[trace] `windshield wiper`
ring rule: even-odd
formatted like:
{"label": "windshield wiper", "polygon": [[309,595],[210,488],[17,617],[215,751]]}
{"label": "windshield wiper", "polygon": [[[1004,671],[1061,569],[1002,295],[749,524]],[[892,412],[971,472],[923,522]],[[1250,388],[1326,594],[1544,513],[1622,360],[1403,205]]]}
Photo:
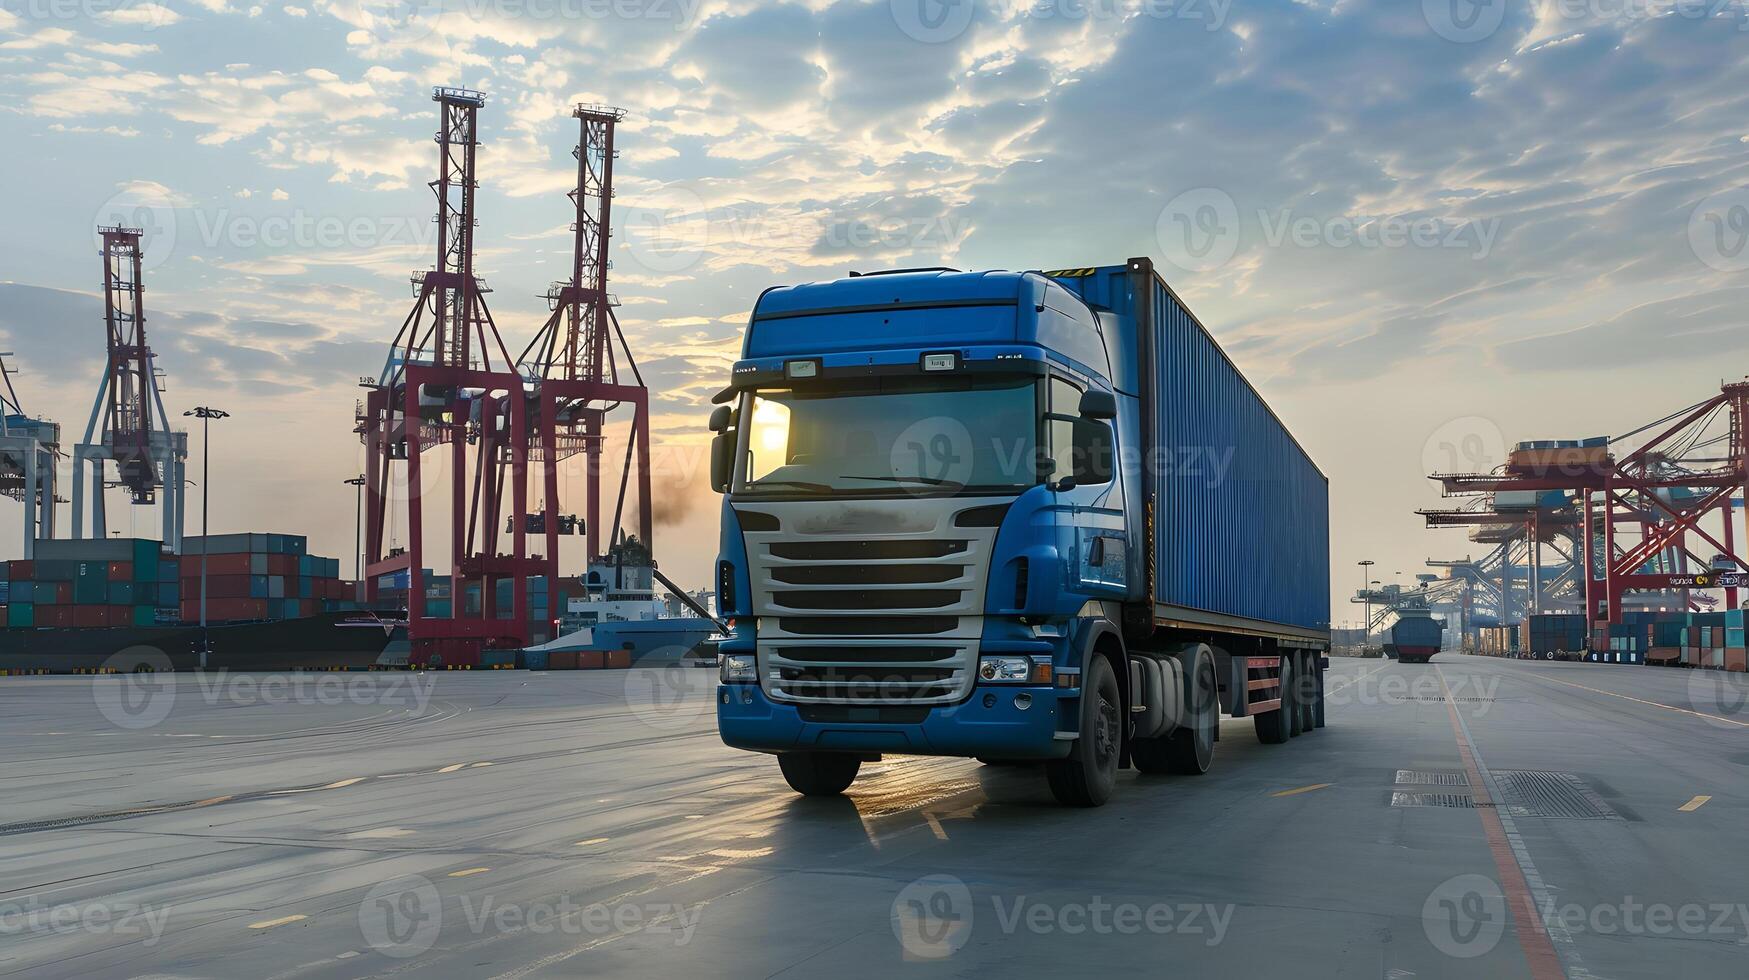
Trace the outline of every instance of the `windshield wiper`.
{"label": "windshield wiper", "polygon": [[793,487],[813,492],[826,493],[833,492],[834,488],[829,485],[821,483],[796,480],[777,479],[775,480],[760,480],[748,485],[744,488],[749,491],[756,491],[776,486]]}
{"label": "windshield wiper", "polygon": [[965,485],[958,481],[920,476],[870,476],[846,475],[840,479],[852,479],[882,482],[909,482],[932,486],[962,489]]}

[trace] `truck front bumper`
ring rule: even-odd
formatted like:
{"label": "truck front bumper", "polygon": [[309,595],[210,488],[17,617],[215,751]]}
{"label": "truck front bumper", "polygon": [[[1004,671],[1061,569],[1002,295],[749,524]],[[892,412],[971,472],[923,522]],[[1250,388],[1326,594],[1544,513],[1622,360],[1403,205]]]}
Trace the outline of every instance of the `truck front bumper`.
{"label": "truck front bumper", "polygon": [[[895,723],[887,720],[807,721],[797,705],[771,701],[757,684],[723,684],[717,690],[718,731],[727,746],[760,752],[831,751],[1020,759],[1050,759],[1066,757],[1073,742],[1058,736],[1059,721],[1066,705],[1073,720],[1075,700],[1059,701],[1057,691],[1049,686],[980,686],[963,703],[930,707],[920,723]],[[1024,710],[1017,705],[1018,695],[1026,695],[1031,702]]]}

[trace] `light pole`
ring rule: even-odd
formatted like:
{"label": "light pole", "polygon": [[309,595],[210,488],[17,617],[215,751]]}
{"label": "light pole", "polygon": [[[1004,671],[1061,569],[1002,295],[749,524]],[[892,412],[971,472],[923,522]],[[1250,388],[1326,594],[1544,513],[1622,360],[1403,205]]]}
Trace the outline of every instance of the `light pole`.
{"label": "light pole", "polygon": [[208,534],[208,507],[210,491],[210,420],[228,418],[230,413],[208,406],[200,406],[184,412],[184,416],[199,417],[202,421],[202,479],[200,593],[199,607],[200,611],[201,645],[199,665],[202,670],[207,669],[210,640],[208,630],[207,603],[208,581],[207,555],[209,549]]}
{"label": "light pole", "polygon": [[356,490],[355,519],[355,546],[354,550],[355,572],[355,600],[359,599],[358,591],[362,585],[361,567],[362,561],[362,491],[367,481],[363,474],[344,481],[345,485],[355,486]]}
{"label": "light pole", "polygon": [[1362,595],[1365,606],[1365,612],[1362,626],[1361,647],[1361,655],[1365,657],[1370,637],[1370,587],[1367,583],[1370,578],[1370,567],[1377,563],[1372,560],[1361,560],[1357,563],[1363,570],[1363,584]]}

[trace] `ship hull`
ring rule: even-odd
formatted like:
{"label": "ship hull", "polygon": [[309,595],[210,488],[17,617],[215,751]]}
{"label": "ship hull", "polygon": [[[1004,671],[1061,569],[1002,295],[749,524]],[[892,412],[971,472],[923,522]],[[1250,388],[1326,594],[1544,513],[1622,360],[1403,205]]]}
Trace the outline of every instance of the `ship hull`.
{"label": "ship hull", "polygon": [[[331,613],[315,617],[278,621],[211,625],[206,632],[211,639],[206,668],[210,670],[259,671],[306,669],[362,669],[390,663],[385,654],[396,635],[404,638],[405,628],[382,624],[367,614]],[[93,629],[0,629],[0,670],[46,670],[57,673],[98,670],[199,670],[202,630],[198,625]]]}

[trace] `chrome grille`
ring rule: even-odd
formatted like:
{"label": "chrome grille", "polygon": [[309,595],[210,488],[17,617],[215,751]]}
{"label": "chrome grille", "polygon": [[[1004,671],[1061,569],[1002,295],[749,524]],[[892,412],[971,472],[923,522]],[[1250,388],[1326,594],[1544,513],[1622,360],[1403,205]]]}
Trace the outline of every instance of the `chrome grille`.
{"label": "chrome grille", "polygon": [[759,635],[760,680],[773,700],[801,703],[858,705],[941,704],[961,701],[972,691],[994,526],[957,526],[955,515],[992,504],[991,499],[916,498],[887,500],[762,502],[760,508],[777,518],[779,530],[744,531]]}

